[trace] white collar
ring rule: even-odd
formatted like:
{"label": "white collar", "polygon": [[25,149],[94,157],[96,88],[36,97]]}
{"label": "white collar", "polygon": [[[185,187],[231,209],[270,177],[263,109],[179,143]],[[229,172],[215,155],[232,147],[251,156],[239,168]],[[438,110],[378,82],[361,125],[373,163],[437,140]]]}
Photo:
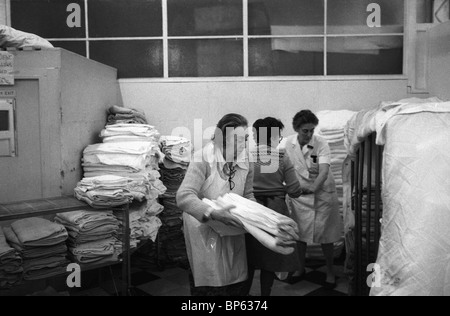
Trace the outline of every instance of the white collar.
{"label": "white collar", "polygon": [[[219,164],[220,170],[224,170],[223,169],[227,162],[226,162],[220,149],[212,142],[210,145],[212,147],[211,150],[208,150],[208,155],[207,160],[211,163],[215,162]],[[243,151],[233,163],[234,166],[238,166],[242,169],[247,170],[249,169],[248,162],[249,160],[247,155],[247,151]]]}
{"label": "white collar", "polygon": [[[315,148],[316,144],[316,139],[315,134],[307,145],[303,147],[303,149],[304,151],[306,147],[308,150],[312,150]],[[301,150],[302,150],[300,145],[298,141],[298,135],[296,134],[297,135],[293,135],[291,143],[293,148],[294,147],[299,146]]]}

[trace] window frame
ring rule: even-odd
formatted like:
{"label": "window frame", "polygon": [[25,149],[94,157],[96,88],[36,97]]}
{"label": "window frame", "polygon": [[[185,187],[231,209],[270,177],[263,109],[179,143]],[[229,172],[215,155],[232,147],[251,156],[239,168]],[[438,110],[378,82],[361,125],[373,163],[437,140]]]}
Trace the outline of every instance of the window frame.
{"label": "window frame", "polygon": [[[243,35],[219,36],[168,36],[168,7],[167,0],[161,0],[162,10],[162,14],[163,32],[162,36],[152,37],[99,37],[94,38],[89,36],[88,2],[93,0],[84,0],[85,28],[85,38],[46,38],[50,41],[81,41],[86,43],[86,57],[90,59],[90,42],[97,41],[104,41],[151,40],[163,40],[163,77],[148,78],[150,77],[124,78],[119,79],[120,82],[172,82],[233,81],[326,81],[349,80],[381,80],[385,79],[398,80],[403,80],[408,79],[408,73],[410,72],[411,50],[414,41],[415,27],[415,19],[411,18],[416,11],[416,0],[404,0],[404,28],[403,33],[379,33],[357,34],[327,34],[328,22],[328,0],[324,0],[324,34],[306,35],[249,35],[248,25],[248,6],[249,0],[242,0],[243,10]],[[328,75],[328,59],[327,38],[352,37],[359,37],[357,36],[368,37],[385,37],[394,36],[403,37],[403,73],[394,75]],[[298,76],[249,76],[249,40],[261,38],[284,38],[323,38],[324,42],[324,75]],[[175,39],[191,40],[208,39],[243,39],[243,76],[231,77],[169,77],[169,40]],[[9,26],[10,24],[10,0],[6,0],[7,14],[7,20]]]}
{"label": "window frame", "polygon": [[8,117],[9,121],[8,125],[9,129],[6,131],[0,131],[0,142],[5,140],[9,141],[9,155],[2,155],[0,152],[0,158],[5,157],[17,157],[16,142],[16,137],[15,114],[15,99],[0,99],[0,111],[8,111]]}

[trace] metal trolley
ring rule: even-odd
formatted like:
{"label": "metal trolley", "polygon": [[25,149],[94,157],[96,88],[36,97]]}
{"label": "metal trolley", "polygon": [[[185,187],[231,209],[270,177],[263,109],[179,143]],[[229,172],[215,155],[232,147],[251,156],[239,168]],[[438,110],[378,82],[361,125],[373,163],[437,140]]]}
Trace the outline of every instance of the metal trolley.
{"label": "metal trolley", "polygon": [[367,285],[367,281],[372,272],[370,265],[376,262],[378,252],[381,233],[382,205],[382,169],[383,147],[375,144],[376,134],[369,135],[362,143],[357,152],[355,161],[352,164],[352,203],[355,214],[355,275],[353,291],[356,296],[368,296],[371,288]]}

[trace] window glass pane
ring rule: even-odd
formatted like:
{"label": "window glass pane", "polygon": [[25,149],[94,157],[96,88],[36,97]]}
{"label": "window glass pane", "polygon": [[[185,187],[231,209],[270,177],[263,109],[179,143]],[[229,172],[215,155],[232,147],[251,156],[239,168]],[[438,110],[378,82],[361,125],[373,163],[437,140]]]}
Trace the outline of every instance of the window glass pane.
{"label": "window glass pane", "polygon": [[96,41],[90,42],[90,55],[91,59],[95,60],[118,69],[118,74],[119,78],[159,77],[163,77],[163,54],[162,41],[158,40],[135,41],[129,40],[123,41]]}
{"label": "window glass pane", "polygon": [[417,0],[417,23],[433,23],[433,0]]}
{"label": "window glass pane", "polygon": [[276,39],[251,39],[249,42],[249,72],[250,76],[299,76],[324,75],[324,42],[323,38],[278,38]]}
{"label": "window glass pane", "polygon": [[233,76],[243,76],[243,40],[225,40],[169,40],[169,77],[210,77]]}
{"label": "window glass pane", "polygon": [[[332,0],[328,2],[328,34],[362,34],[385,33],[403,33],[404,27],[404,0],[379,0],[375,1],[371,0]],[[381,27],[369,27],[368,21],[373,21],[371,15],[373,11],[368,11],[368,6],[373,3],[379,4],[381,9],[380,14]]]}
{"label": "window glass pane", "polygon": [[0,131],[9,131],[9,111],[2,111],[4,110],[0,111]]}
{"label": "window glass pane", "polygon": [[243,7],[242,0],[168,0],[168,26],[169,36],[197,36],[220,35],[243,35]]}
{"label": "window glass pane", "polygon": [[403,74],[403,37],[393,37],[387,36],[381,37],[374,36],[370,37],[354,37],[328,38],[328,75],[360,75]]}
{"label": "window glass pane", "polygon": [[[35,34],[45,38],[76,38],[85,37],[85,25],[84,0],[11,0],[11,26],[18,30]],[[72,10],[67,11],[69,4],[78,4],[80,9],[77,19],[79,16],[80,27],[69,27],[67,23],[68,18],[72,15]],[[72,21],[71,17],[69,20]]]}
{"label": "window glass pane", "polygon": [[86,42],[84,41],[52,41],[51,43],[57,48],[63,48],[67,50],[83,56],[86,57]]}
{"label": "window glass pane", "polygon": [[93,37],[147,37],[162,36],[162,9],[161,0],[88,0],[89,28],[89,34]]}
{"label": "window glass pane", "polygon": [[309,35],[324,34],[324,0],[249,0],[249,35]]}

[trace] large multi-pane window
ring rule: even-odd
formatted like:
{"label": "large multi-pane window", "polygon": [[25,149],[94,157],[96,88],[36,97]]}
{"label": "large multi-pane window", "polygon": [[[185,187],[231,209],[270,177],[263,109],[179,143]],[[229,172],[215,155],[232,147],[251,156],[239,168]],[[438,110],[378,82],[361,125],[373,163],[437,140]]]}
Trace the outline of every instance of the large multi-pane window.
{"label": "large multi-pane window", "polygon": [[[24,31],[32,32],[50,40],[56,47],[62,47],[119,69],[119,78],[238,77],[315,76],[356,75],[388,75],[403,74],[403,52],[405,16],[404,0],[143,0],[11,0],[11,26]],[[74,12],[67,9],[72,3],[79,6],[79,24],[75,27],[68,27],[67,17]],[[374,3],[380,6],[376,12],[369,6]],[[377,11],[380,24],[374,27],[373,22],[377,22]]]}

